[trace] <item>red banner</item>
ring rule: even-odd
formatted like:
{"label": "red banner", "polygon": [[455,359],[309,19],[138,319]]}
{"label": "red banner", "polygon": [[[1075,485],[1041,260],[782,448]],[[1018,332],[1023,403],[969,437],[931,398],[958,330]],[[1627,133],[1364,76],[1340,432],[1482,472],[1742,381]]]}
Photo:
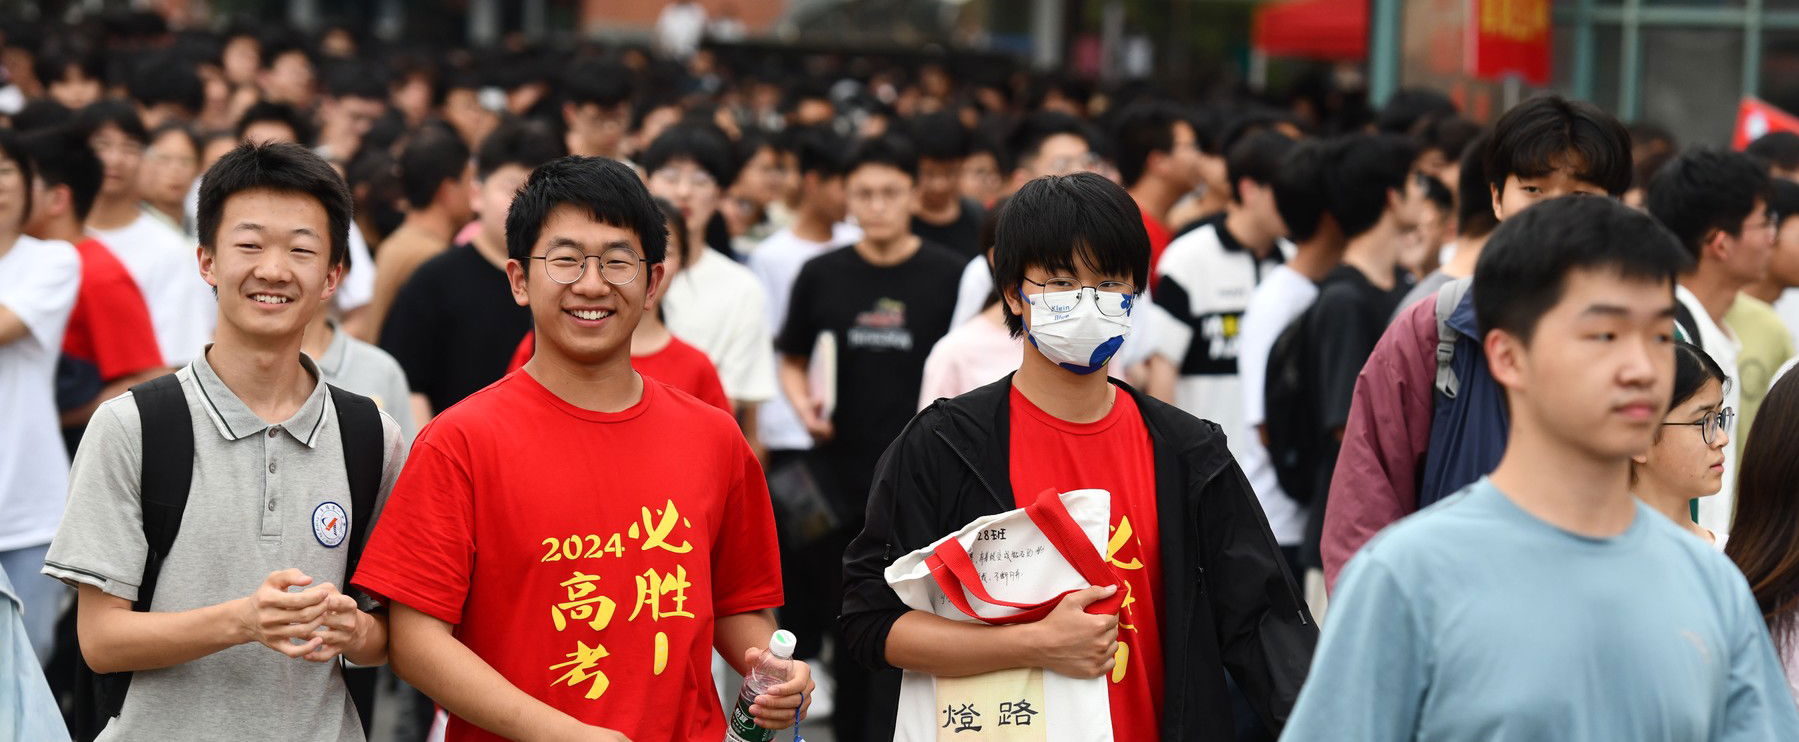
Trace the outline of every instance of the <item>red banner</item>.
{"label": "red banner", "polygon": [[1799,132],[1799,118],[1756,98],[1745,98],[1741,101],[1734,131],[1732,148],[1740,152],[1750,143],[1764,135],[1776,131]]}
{"label": "red banner", "polygon": [[1471,0],[1474,13],[1468,28],[1472,38],[1468,47],[1471,58],[1469,68],[1476,78],[1498,80],[1514,75],[1530,85],[1545,86],[1550,83],[1550,58],[1551,0]]}

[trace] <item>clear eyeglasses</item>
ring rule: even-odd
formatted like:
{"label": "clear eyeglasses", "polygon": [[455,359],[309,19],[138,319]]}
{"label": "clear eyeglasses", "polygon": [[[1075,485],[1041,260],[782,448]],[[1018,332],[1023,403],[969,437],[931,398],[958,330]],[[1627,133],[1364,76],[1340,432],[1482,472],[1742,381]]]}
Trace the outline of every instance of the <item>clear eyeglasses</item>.
{"label": "clear eyeglasses", "polygon": [[1129,313],[1136,290],[1132,283],[1116,281],[1105,281],[1096,286],[1088,286],[1071,277],[1059,276],[1040,282],[1025,278],[1025,282],[1036,287],[1027,297],[1034,306],[1041,306],[1057,314],[1073,311],[1083,296],[1089,293],[1086,289],[1093,289],[1093,299],[1102,315],[1114,317],[1124,316]]}
{"label": "clear eyeglasses", "polygon": [[579,248],[572,246],[559,246],[549,249],[544,256],[530,256],[534,260],[542,260],[545,264],[545,273],[550,280],[566,285],[578,282],[583,277],[589,260],[599,260],[601,277],[609,284],[620,286],[631,283],[640,273],[642,264],[648,262],[634,251],[626,247],[612,247],[597,255],[589,255]]}
{"label": "clear eyeglasses", "polygon": [[1720,432],[1726,434],[1732,431],[1736,414],[1732,408],[1725,408],[1717,412],[1707,414],[1702,420],[1691,422],[1662,422],[1663,426],[1693,426],[1700,427],[1703,442],[1709,445],[1713,445],[1717,439]]}

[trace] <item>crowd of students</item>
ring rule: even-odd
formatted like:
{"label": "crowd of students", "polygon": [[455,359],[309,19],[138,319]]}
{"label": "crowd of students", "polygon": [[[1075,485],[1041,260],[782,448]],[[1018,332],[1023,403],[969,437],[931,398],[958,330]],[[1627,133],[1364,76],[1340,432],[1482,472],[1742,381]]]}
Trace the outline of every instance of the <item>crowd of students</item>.
{"label": "crowd of students", "polygon": [[[16,739],[364,738],[376,698],[403,700],[399,736],[422,738],[434,714],[445,738],[717,740],[726,734],[716,675],[754,667],[778,625],[798,635],[794,675],[755,698],[750,721],[769,729],[827,717],[839,740],[889,739],[899,723],[901,670],[953,678],[1025,667],[1105,679],[1115,739],[1799,739],[1799,425],[1798,296],[1799,136],[1772,133],[1741,153],[1691,146],[1555,94],[1529,98],[1484,127],[1429,91],[1405,91],[1367,121],[1247,102],[1190,106],[1141,86],[1097,91],[1055,79],[955,77],[939,64],[871,66],[787,84],[729,68],[711,48],[515,50],[502,57],[401,54],[336,27],[307,43],[280,31],[168,32],[149,25],[6,26],[0,137],[0,560],[0,650]],[[1116,582],[1071,593],[1037,622],[999,625],[954,621],[906,607],[886,569],[979,518],[1086,487],[1111,493],[1107,562]],[[423,696],[371,692],[382,664]]]}

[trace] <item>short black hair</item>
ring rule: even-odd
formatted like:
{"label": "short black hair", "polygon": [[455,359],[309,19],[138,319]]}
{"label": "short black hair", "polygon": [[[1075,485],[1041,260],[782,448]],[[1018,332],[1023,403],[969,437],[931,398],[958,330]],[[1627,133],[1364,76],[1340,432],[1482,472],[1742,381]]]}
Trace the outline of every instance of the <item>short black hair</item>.
{"label": "short black hair", "polygon": [[503,122],[484,138],[475,154],[476,172],[477,178],[484,179],[503,166],[516,165],[530,170],[567,155],[566,141],[542,121],[526,119],[510,119]]}
{"label": "short black hair", "polygon": [[1288,230],[1288,238],[1297,242],[1305,242],[1315,236],[1328,209],[1327,172],[1333,165],[1336,147],[1331,143],[1321,140],[1309,140],[1295,145],[1280,164],[1272,183],[1277,210]]}
{"label": "short black hair", "polygon": [[1283,159],[1291,150],[1295,144],[1294,140],[1276,130],[1256,131],[1234,143],[1227,153],[1226,162],[1232,200],[1241,203],[1241,195],[1238,190],[1241,180],[1247,179],[1264,186],[1270,184],[1278,172]]}
{"label": "short black hair", "polygon": [[131,73],[127,88],[130,95],[138,104],[148,107],[164,104],[177,105],[191,114],[198,114],[204,106],[204,87],[192,64],[172,53],[156,53],[143,58]]}
{"label": "short black hair", "polygon": [[1026,161],[1035,159],[1045,141],[1053,136],[1064,134],[1078,137],[1092,149],[1093,143],[1091,130],[1078,119],[1065,113],[1049,111],[1039,111],[1023,118],[1013,129],[1007,139],[1007,148],[1010,170],[1018,168]]}
{"label": "short black hair", "polygon": [[[1122,187],[1099,175],[1085,172],[1062,176],[1046,176],[1029,181],[1012,196],[1002,210],[996,223],[993,271],[997,291],[1019,291],[1028,268],[1037,267],[1053,272],[1073,272],[1077,260],[1104,275],[1128,275],[1140,293],[1148,285],[1150,244],[1137,204]],[[1023,319],[1004,304],[1005,323],[1014,338],[1023,334]]]}
{"label": "short black hair", "polygon": [[1718,150],[1700,146],[1687,149],[1663,166],[1649,182],[1645,200],[1646,210],[1672,232],[1695,261],[1699,259],[1705,239],[1715,230],[1736,236],[1758,201],[1765,204],[1772,202],[1772,187],[1767,170],[1745,153]]}
{"label": "short black hair", "polygon": [[72,123],[76,113],[53,99],[46,97],[28,101],[19,112],[11,116],[11,125],[15,130],[23,132],[66,126]]}
{"label": "short black hair", "polygon": [[362,61],[333,60],[325,63],[318,76],[323,92],[331,98],[344,98],[349,97],[376,100],[386,104],[389,98],[388,75],[384,69]]}
{"label": "short black hair", "polygon": [[285,125],[293,131],[299,144],[310,145],[313,133],[307,119],[292,105],[267,101],[258,101],[245,110],[234,127],[234,133],[238,139],[242,140],[246,132],[253,124],[269,122]]}
{"label": "short black hair", "polygon": [[171,120],[160,125],[150,132],[148,142],[152,144],[166,135],[173,133],[183,137],[198,157],[202,154],[202,146],[200,138],[193,128],[186,123],[176,120]]}
{"label": "short black hair", "polygon": [[657,197],[652,199],[662,215],[668,230],[665,260],[667,256],[666,251],[671,249],[679,255],[682,266],[691,264],[693,248],[689,242],[690,238],[684,215],[680,211],[673,203],[665,199]]}
{"label": "short black hair", "polygon": [[1799,170],[1799,134],[1789,131],[1774,131],[1766,134],[1751,142],[1743,152],[1767,164],[1786,170]]}
{"label": "short black hair", "polygon": [[1502,192],[1508,177],[1531,178],[1543,176],[1564,165],[1576,167],[1576,178],[1600,186],[1613,197],[1621,196],[1629,187],[1632,177],[1631,135],[1618,120],[1591,103],[1568,100],[1558,95],[1546,94],[1526,100],[1505,113],[1494,126],[1484,157],[1488,183]]}
{"label": "short black hair", "polygon": [[1145,100],[1129,104],[1119,111],[1111,124],[1112,139],[1117,145],[1116,165],[1124,183],[1128,185],[1135,185],[1145,174],[1149,155],[1156,152],[1170,153],[1174,146],[1174,131],[1177,124],[1192,125],[1185,111],[1166,101]]}
{"label": "short black hair", "polygon": [[561,73],[561,91],[566,102],[579,106],[592,104],[605,108],[611,108],[632,101],[631,72],[621,64],[597,59],[581,59],[571,64]]}
{"label": "short black hair", "polygon": [[1769,204],[1769,208],[1783,224],[1788,218],[1799,217],[1799,184],[1783,178],[1772,178]]}
{"label": "short black hair", "polygon": [[276,30],[259,39],[260,57],[260,69],[272,69],[278,58],[291,53],[301,54],[309,64],[314,64],[314,53],[297,34],[283,30]]}
{"label": "short black hair", "polygon": [[598,157],[563,156],[537,167],[513,200],[506,217],[505,231],[509,259],[518,260],[528,273],[531,252],[546,222],[557,207],[567,205],[581,209],[599,222],[634,232],[638,237],[645,259],[653,265],[666,259],[667,235],[664,212],[655,204],[642,179],[629,167],[615,160]]}
{"label": "short black hair", "polygon": [[471,153],[460,137],[440,126],[424,126],[407,142],[400,155],[398,166],[403,198],[414,209],[423,209],[430,206],[444,181],[461,178],[469,162]]}
{"label": "short black hair", "polygon": [[1501,222],[1482,252],[1475,271],[1472,290],[1478,327],[1483,336],[1495,330],[1503,330],[1528,343],[1540,319],[1560,301],[1570,275],[1577,270],[1611,270],[1627,279],[1666,283],[1671,297],[1676,277],[1690,266],[1692,260],[1673,235],[1651,217],[1608,198],[1573,196],[1550,199]]}
{"label": "short black hair", "polygon": [[639,162],[646,174],[652,174],[676,160],[689,160],[709,174],[721,188],[728,188],[735,180],[737,163],[727,136],[710,122],[684,121],[667,128],[652,142]]}
{"label": "short black hair", "polygon": [[1489,188],[1484,167],[1484,152],[1489,134],[1483,134],[1465,148],[1461,158],[1455,197],[1456,204],[1457,234],[1462,237],[1477,238],[1489,235],[1499,224],[1493,208],[1492,192]]}
{"label": "short black hair", "polygon": [[849,155],[846,174],[850,174],[863,167],[873,165],[887,166],[899,170],[915,180],[918,172],[918,158],[915,147],[909,139],[897,134],[888,134],[860,141]]}
{"label": "short black hair", "polygon": [[36,56],[33,65],[33,72],[42,86],[47,89],[51,84],[61,81],[66,75],[69,68],[73,67],[80,71],[84,77],[95,80],[104,85],[106,81],[104,58],[96,51],[83,45],[69,44],[53,45]]}
{"label": "short black hair", "polygon": [[1407,88],[1394,93],[1381,108],[1376,121],[1377,129],[1382,133],[1410,134],[1418,123],[1428,117],[1444,117],[1457,115],[1459,111],[1452,100],[1440,92],[1424,88]]}
{"label": "short black hair", "polygon": [[200,246],[210,250],[215,248],[226,203],[230,197],[247,190],[266,189],[309,196],[323,207],[328,217],[330,265],[336,266],[347,262],[349,233],[354,202],[345,182],[329,164],[304,146],[288,142],[242,143],[220,158],[201,178],[196,219]]}
{"label": "short black hair", "polygon": [[1685,341],[1675,340],[1675,376],[1669,408],[1677,407],[1691,399],[1707,381],[1715,380],[1727,388],[1732,381],[1716,360],[1699,347]]}
{"label": "short black hair", "polygon": [[970,133],[955,114],[948,110],[913,117],[907,121],[905,129],[911,141],[915,143],[919,158],[940,161],[962,160],[968,156],[971,143]]}
{"label": "short black hair", "polygon": [[149,137],[143,121],[134,107],[125,101],[116,99],[105,99],[88,105],[76,113],[73,126],[83,138],[91,137],[101,129],[109,125],[118,129],[121,133],[143,145],[148,145]]}
{"label": "short black hair", "polygon": [[847,173],[850,142],[827,126],[822,125],[790,129],[790,145],[796,156],[800,175],[815,173],[826,179],[843,175]]}
{"label": "short black hair", "polygon": [[1337,164],[1327,175],[1330,191],[1329,208],[1347,240],[1369,231],[1378,223],[1386,209],[1389,191],[1403,192],[1416,155],[1416,148],[1409,138],[1395,134],[1357,134],[1343,137],[1339,143],[1342,148]]}
{"label": "short black hair", "polygon": [[22,229],[30,216],[32,208],[32,185],[35,169],[31,151],[27,147],[24,135],[10,129],[0,128],[0,154],[13,161],[18,168],[24,185],[21,214],[15,228]]}
{"label": "short black hair", "polygon": [[1461,160],[1466,151],[1482,134],[1484,130],[1480,124],[1457,115],[1439,115],[1425,118],[1417,123],[1411,132],[1422,153],[1434,150],[1442,152],[1445,158],[1453,162]]}

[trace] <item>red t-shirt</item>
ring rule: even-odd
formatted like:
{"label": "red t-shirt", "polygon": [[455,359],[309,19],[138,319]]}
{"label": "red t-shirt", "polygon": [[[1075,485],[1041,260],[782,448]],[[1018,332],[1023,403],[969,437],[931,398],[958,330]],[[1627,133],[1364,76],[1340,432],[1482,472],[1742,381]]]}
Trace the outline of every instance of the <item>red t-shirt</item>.
{"label": "red t-shirt", "polygon": [[1046,488],[1062,492],[1093,487],[1111,492],[1111,524],[1107,560],[1129,589],[1120,616],[1119,651],[1108,689],[1115,740],[1157,740],[1164,694],[1158,598],[1160,590],[1159,537],[1152,443],[1134,400],[1127,392],[1116,390],[1113,409],[1101,420],[1080,424],[1063,421],[1038,408],[1014,387],[1010,393],[1010,477],[1018,506],[1024,507]]}
{"label": "red t-shirt", "polygon": [[66,327],[62,350],[65,355],[94,366],[102,383],[109,382],[127,375],[164,366],[143,294],[127,270],[106,245],[90,237],[74,245],[81,259],[81,276],[76,301]]}
{"label": "red t-shirt", "polygon": [[[631,362],[633,368],[643,374],[689,394],[728,413],[734,414],[733,406],[726,396],[715,367],[704,353],[671,335],[671,341],[660,350],[647,355],[632,355]],[[517,371],[530,359],[534,352],[534,332],[528,332],[516,349],[507,371]]]}
{"label": "red t-shirt", "polygon": [[[784,596],[772,509],[760,467],[731,416],[646,377],[641,403],[615,414],[582,410],[555,396],[525,372],[513,372],[438,416],[420,432],[358,566],[353,583],[371,593],[456,625],[455,636],[517,688],[579,719],[610,728],[639,741],[717,742],[726,732],[710,669],[715,617],[778,607]],[[498,739],[453,716],[446,740]]]}
{"label": "red t-shirt", "polygon": [[1172,239],[1170,232],[1160,221],[1140,206],[1140,211],[1143,223],[1149,239],[1151,254],[1150,268],[1152,276],[1156,274],[1156,267],[1163,252]]}

